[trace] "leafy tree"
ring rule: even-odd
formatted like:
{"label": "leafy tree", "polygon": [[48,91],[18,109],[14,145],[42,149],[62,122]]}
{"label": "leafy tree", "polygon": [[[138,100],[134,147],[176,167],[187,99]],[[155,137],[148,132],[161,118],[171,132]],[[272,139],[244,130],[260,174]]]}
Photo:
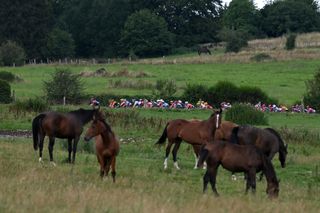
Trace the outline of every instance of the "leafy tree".
{"label": "leafy tree", "polygon": [[84,88],[79,75],[72,74],[72,72],[68,69],[57,69],[55,73],[52,74],[52,79],[48,81],[44,81],[43,88],[45,92],[47,98],[49,102],[56,103],[61,103],[64,97],[66,97],[66,101],[69,103],[79,103],[81,99],[83,96]]}
{"label": "leafy tree", "polygon": [[167,29],[167,24],[164,19],[152,13],[148,10],[141,10],[129,16],[125,24],[122,34],[120,42],[124,48],[128,51],[133,51],[133,53],[139,56],[151,56],[162,55],[166,54],[171,50],[172,46],[172,39],[171,35]]}
{"label": "leafy tree", "polygon": [[261,16],[262,18],[261,25],[262,30],[269,36],[273,37],[280,36],[288,32],[297,33],[309,32],[319,30],[320,22],[320,17],[317,8],[316,4],[309,3],[315,1],[303,0],[285,0],[283,1],[276,1],[271,4],[266,5],[261,11]]}
{"label": "leafy tree", "polygon": [[7,40],[17,41],[16,42],[22,45],[26,52],[28,58],[39,58],[43,57],[43,47],[45,47],[47,33],[49,32],[53,24],[53,16],[51,4],[48,0],[9,0],[11,1],[4,0],[0,0],[0,41],[1,43]]}
{"label": "leafy tree", "polygon": [[74,56],[74,50],[75,46],[74,45],[74,41],[71,35],[71,34],[68,33],[58,28],[56,28],[52,30],[48,36],[47,41],[47,48],[48,54],[47,52],[47,57],[56,59],[61,58],[70,57]]}
{"label": "leafy tree", "polygon": [[171,97],[176,93],[177,89],[177,88],[176,84],[174,80],[157,80],[155,87],[155,90],[153,92],[154,96],[160,97],[162,98],[166,98]]}
{"label": "leafy tree", "polygon": [[289,34],[286,39],[286,50],[293,50],[295,48],[296,34]]}
{"label": "leafy tree", "polygon": [[309,80],[308,80],[305,82],[307,90],[305,95],[304,96],[304,102],[305,104],[315,108],[319,111],[320,109],[320,68],[315,74],[313,79]]}
{"label": "leafy tree", "polygon": [[224,27],[233,30],[240,30],[246,32],[250,35],[255,36],[259,35],[259,31],[258,27],[260,18],[259,16],[259,12],[256,8],[252,0],[232,0],[226,10],[224,11],[223,16],[223,23]]}
{"label": "leafy tree", "polygon": [[242,48],[247,46],[248,44],[248,37],[249,37],[245,31],[239,30],[234,30],[224,29],[219,32],[219,36],[221,39],[222,40],[227,42],[226,47],[226,52],[239,52],[241,49]]}
{"label": "leafy tree", "polygon": [[2,43],[0,47],[0,61],[6,66],[11,66],[14,64],[18,66],[23,65],[25,61],[26,57],[26,55],[24,49],[17,44],[16,42],[11,41],[7,41],[3,43]]}
{"label": "leafy tree", "polygon": [[11,88],[10,84],[6,81],[0,79],[0,103],[10,103],[11,101]]}

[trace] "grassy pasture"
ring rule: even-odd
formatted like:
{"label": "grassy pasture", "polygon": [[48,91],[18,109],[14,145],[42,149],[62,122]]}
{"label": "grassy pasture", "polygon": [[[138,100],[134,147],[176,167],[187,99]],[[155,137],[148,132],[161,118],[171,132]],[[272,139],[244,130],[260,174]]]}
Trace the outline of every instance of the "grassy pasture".
{"label": "grassy pasture", "polygon": [[318,154],[320,150],[319,146],[289,144],[288,168],[281,169],[278,160],[274,158],[274,163],[280,183],[280,198],[273,201],[268,200],[265,191],[267,181],[257,182],[257,191],[255,197],[251,194],[244,195],[245,184],[239,173],[237,181],[232,181],[230,173],[220,167],[217,179],[217,188],[220,194],[219,198],[214,197],[210,188],[206,194],[202,195],[202,178],[204,170],[193,170],[194,161],[192,152],[189,146],[183,144],[178,155],[181,168],[180,172],[175,170],[170,159],[168,171],[163,170],[164,147],[159,149],[153,145],[159,135],[143,136],[134,142],[129,142],[124,132],[119,136],[124,139],[121,145],[121,150],[117,162],[117,181],[114,185],[110,179],[101,181],[98,175],[99,168],[95,155],[84,152],[78,152],[75,166],[64,163],[67,156],[66,150],[61,148],[61,140],[57,140],[54,152],[54,156],[57,163],[57,167],[52,166],[48,161],[48,151],[44,148],[44,163],[39,165],[37,154],[33,151],[31,138],[26,139],[18,138],[0,138],[0,212],[7,212],[151,212],[262,212],[317,212],[320,205],[319,199],[320,187],[320,159]]}
{"label": "grassy pasture", "polygon": [[[148,83],[155,83],[157,79],[172,79],[176,81],[178,88],[177,96],[182,94],[183,88],[188,84],[202,84],[210,87],[219,81],[230,81],[234,83],[238,86],[256,86],[265,91],[268,95],[277,99],[284,104],[290,105],[300,100],[305,92],[305,81],[312,78],[317,69],[320,67],[320,62],[317,60],[292,60],[292,61],[253,63],[216,63],[194,64],[121,64],[99,65],[71,65],[66,66],[76,73],[87,71],[95,71],[100,68],[104,68],[108,71],[113,73],[127,70],[132,73],[139,72],[143,72],[149,74],[149,76],[139,78],[127,76],[117,77],[93,77],[83,78],[83,80],[87,93],[94,94],[109,93],[119,95],[149,95],[152,93],[151,89],[144,89],[144,90],[125,88],[114,88],[110,87],[110,80],[119,80],[136,82],[142,80]],[[0,70],[6,70],[14,73],[21,77],[24,81],[14,83],[10,86],[15,90],[17,98],[23,99],[29,97],[34,97],[43,95],[42,86],[44,80],[48,80],[50,76],[58,66],[32,65],[12,68],[1,68]]]}

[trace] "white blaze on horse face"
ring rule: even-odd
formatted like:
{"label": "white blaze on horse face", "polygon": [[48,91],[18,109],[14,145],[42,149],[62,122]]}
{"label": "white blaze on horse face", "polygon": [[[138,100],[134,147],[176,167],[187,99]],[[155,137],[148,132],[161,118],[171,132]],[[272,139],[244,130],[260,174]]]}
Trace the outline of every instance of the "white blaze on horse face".
{"label": "white blaze on horse face", "polygon": [[220,128],[219,127],[219,118],[220,114],[217,114],[216,121],[216,129]]}

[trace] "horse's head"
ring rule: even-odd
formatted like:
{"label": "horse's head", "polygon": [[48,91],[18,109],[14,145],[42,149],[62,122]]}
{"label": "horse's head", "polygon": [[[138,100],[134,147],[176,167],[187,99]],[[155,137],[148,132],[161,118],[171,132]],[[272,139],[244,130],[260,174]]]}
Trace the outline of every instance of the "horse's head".
{"label": "horse's head", "polygon": [[279,160],[281,164],[281,167],[284,168],[285,168],[286,164],[286,157],[288,152],[287,151],[287,147],[288,145],[286,144],[283,149],[284,150],[279,150]]}
{"label": "horse's head", "polygon": [[266,192],[268,195],[268,196],[270,199],[277,198],[279,194],[279,184],[280,180],[279,182],[276,178],[274,181],[270,181],[270,182],[268,181]]}
{"label": "horse's head", "polygon": [[94,118],[94,119],[89,128],[88,128],[84,138],[85,141],[89,141],[92,138],[100,134],[106,130],[106,125],[105,127],[104,121],[99,118]]}

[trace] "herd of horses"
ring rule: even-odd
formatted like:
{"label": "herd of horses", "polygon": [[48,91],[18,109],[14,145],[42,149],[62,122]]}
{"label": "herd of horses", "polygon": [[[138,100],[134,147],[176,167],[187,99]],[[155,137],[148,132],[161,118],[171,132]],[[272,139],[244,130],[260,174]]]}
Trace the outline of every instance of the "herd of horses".
{"label": "herd of horses", "polygon": [[[256,173],[261,172],[265,175],[267,182],[267,193],[270,198],[277,197],[279,192],[279,181],[272,163],[272,160],[276,153],[279,153],[279,160],[282,167],[285,167],[287,148],[278,132],[271,128],[267,128],[263,129],[250,126],[240,126],[229,121],[222,121],[222,110],[214,110],[207,120],[192,120],[178,119],[172,120],[167,123],[161,136],[156,144],[164,144],[168,138],[165,156],[164,165],[164,169],[168,169],[168,160],[171,150],[172,145],[174,145],[172,152],[174,165],[175,169],[180,169],[177,160],[177,153],[182,141],[192,145],[196,159],[195,168],[204,166],[207,170],[203,178],[203,192],[206,191],[208,183],[210,182],[213,192],[218,195],[216,188],[216,176],[219,165],[233,173],[244,172],[246,181],[246,193],[251,188],[252,192],[255,192],[256,186]],[[102,178],[108,175],[110,168],[112,173],[113,182],[115,182],[116,172],[116,157],[119,153],[120,147],[118,139],[107,122],[104,113],[99,109],[85,110],[84,108],[66,113],[50,112],[45,112],[38,115],[32,120],[33,141],[35,150],[39,149],[39,162],[42,162],[42,158],[43,144],[45,136],[49,136],[49,144],[48,148],[49,152],[50,160],[53,164],[53,149],[56,137],[68,139],[68,163],[74,163],[76,155],[77,145],[83,130],[84,125],[92,121],[84,136],[85,142],[95,137],[96,152],[97,158],[100,165],[100,175]]]}

